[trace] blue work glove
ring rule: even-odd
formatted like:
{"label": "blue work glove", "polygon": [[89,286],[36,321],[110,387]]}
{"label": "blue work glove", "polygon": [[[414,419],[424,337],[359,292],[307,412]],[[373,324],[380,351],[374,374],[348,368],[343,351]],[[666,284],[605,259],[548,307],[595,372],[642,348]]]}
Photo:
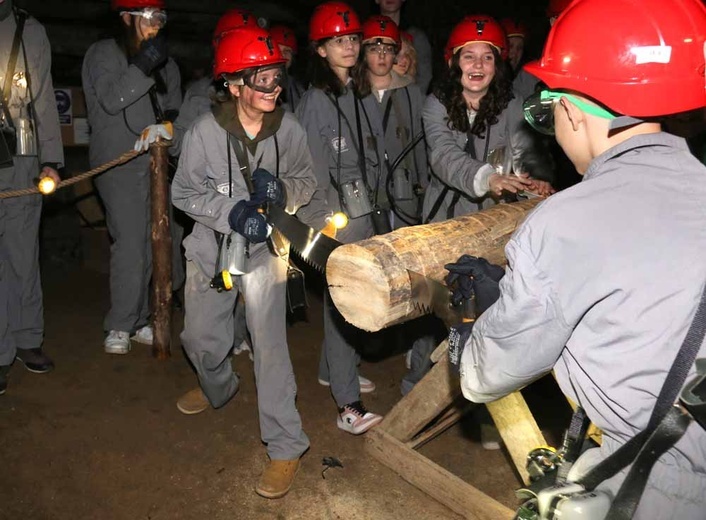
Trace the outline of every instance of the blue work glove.
{"label": "blue work glove", "polygon": [[476,311],[479,316],[499,298],[499,282],[505,274],[504,268],[490,263],[485,259],[463,254],[455,263],[446,264],[445,267],[449,272],[445,280],[448,287],[452,289],[452,305],[458,305],[475,296],[476,302]]}
{"label": "blue work glove", "polygon": [[258,211],[260,205],[252,201],[240,200],[231,211],[228,218],[231,228],[246,238],[253,243],[260,243],[265,241],[269,236],[271,229],[268,225],[264,214]]}
{"label": "blue work glove", "polygon": [[154,70],[164,63],[168,58],[166,37],[159,33],[156,37],[142,41],[138,53],[129,60],[130,64],[134,65],[142,71],[145,75],[150,76]]}
{"label": "blue work glove", "polygon": [[472,322],[464,322],[454,326],[450,327],[448,339],[448,358],[451,369],[458,374],[460,371],[461,357],[466,344],[469,339],[475,322],[471,321]]}
{"label": "blue work glove", "polygon": [[284,185],[281,180],[272,175],[270,172],[262,168],[257,168],[253,173],[252,180],[254,192],[251,196],[251,200],[255,201],[260,204],[267,202],[271,203],[281,208],[286,207],[286,193]]}

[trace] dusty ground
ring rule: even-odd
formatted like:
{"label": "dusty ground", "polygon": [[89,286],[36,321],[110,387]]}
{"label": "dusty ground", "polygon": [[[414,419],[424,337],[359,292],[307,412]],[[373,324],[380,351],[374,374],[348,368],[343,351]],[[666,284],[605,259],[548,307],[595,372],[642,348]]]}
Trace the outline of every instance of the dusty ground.
{"label": "dusty ground", "polygon": [[[180,350],[177,334],[183,317],[176,313],[172,360],[161,362],[151,358],[149,348],[136,343],[128,356],[108,356],[102,350],[102,317],[107,308],[107,239],[104,232],[84,229],[81,267],[44,269],[46,334],[45,349],[56,360],[57,370],[47,375],[31,374],[16,364],[11,371],[8,392],[0,398],[0,518],[5,519],[275,519],[282,520],[305,519],[453,519],[459,517],[365,454],[364,439],[341,432],[335,425],[336,409],[327,389],[317,383],[318,348],[321,340],[320,297],[310,294],[309,322],[297,322],[289,328],[289,342],[299,389],[298,404],[311,444],[291,493],[283,499],[272,502],[257,496],[252,489],[265,462],[265,450],[259,439],[255,390],[250,361],[244,354],[232,360],[242,379],[240,392],[224,409],[184,417],[175,407],[176,398],[195,385],[195,378]],[[422,448],[423,453],[510,507],[516,506],[513,491],[518,483],[503,451],[485,452],[479,445],[476,433],[466,420]],[[378,384],[378,390],[364,399],[370,409],[386,413],[399,398],[399,382],[405,370],[403,356],[397,355],[375,362],[364,362],[360,371]],[[329,469],[323,480],[321,460],[325,456],[338,457],[345,467]]]}

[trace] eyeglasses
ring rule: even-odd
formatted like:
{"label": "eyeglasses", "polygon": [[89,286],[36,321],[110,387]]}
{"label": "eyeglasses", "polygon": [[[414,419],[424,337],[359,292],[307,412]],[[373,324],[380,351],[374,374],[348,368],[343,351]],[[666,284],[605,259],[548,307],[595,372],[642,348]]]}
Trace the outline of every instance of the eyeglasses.
{"label": "eyeglasses", "polygon": [[584,101],[573,95],[563,92],[555,92],[548,90],[542,90],[526,99],[523,105],[523,109],[525,120],[536,130],[546,135],[555,135],[554,109],[554,105],[559,102],[561,98],[566,98],[584,112],[599,117],[606,119],[616,119],[616,115],[601,107]]}
{"label": "eyeglasses", "polygon": [[356,34],[351,34],[353,35],[348,35],[337,38],[334,38],[328,41],[333,45],[339,47],[344,47],[349,44],[351,45],[355,45],[360,43],[360,36]]}
{"label": "eyeglasses", "polygon": [[366,46],[366,51],[368,54],[372,54],[376,53],[380,56],[391,55],[397,55],[397,50],[394,45],[384,44],[374,44],[372,45]]}
{"label": "eyeglasses", "polygon": [[156,27],[161,29],[166,25],[167,21],[167,13],[161,10],[149,8],[143,10],[137,11],[127,11],[127,13],[134,16],[138,16],[144,19],[150,27]]}

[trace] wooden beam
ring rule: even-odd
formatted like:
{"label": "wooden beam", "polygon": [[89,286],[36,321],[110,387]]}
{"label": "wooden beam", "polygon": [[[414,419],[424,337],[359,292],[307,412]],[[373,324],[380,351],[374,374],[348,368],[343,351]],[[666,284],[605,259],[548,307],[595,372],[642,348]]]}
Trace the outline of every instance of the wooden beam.
{"label": "wooden beam", "polygon": [[468,519],[477,520],[508,520],[513,518],[514,512],[497,501],[407,446],[382,429],[376,427],[367,432],[365,442],[366,449],[374,458],[394,471],[408,482],[457,513]]}

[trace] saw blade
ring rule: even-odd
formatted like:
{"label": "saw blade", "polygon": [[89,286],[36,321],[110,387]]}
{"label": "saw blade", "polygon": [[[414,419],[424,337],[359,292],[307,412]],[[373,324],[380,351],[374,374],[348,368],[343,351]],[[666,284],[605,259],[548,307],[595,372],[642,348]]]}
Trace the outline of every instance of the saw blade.
{"label": "saw blade", "polygon": [[321,272],[325,272],[326,263],[329,256],[341,243],[308,226],[292,215],[286,213],[283,209],[270,204],[267,211],[269,221],[290,243],[292,249],[307,263]]}
{"label": "saw blade", "polygon": [[464,321],[464,310],[462,306],[456,307],[451,304],[451,292],[447,286],[439,282],[414,271],[407,269],[411,286],[411,294],[413,303],[416,308],[427,314],[433,313],[439,318],[448,326],[454,325]]}

